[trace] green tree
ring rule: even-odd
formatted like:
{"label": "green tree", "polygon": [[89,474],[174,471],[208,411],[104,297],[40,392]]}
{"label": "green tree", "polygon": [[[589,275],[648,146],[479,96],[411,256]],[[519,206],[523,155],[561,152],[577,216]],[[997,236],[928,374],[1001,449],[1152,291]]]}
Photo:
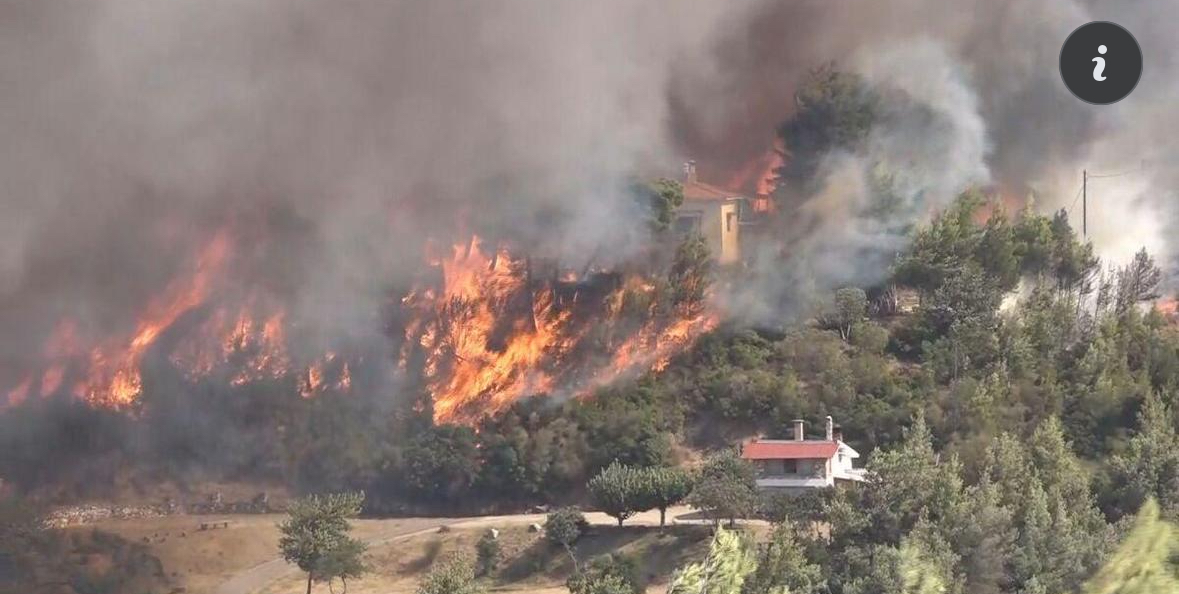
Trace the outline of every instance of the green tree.
{"label": "green tree", "polygon": [[1015,238],[1015,231],[1003,210],[998,210],[988,218],[976,248],[975,258],[990,277],[994,278],[1002,290],[1009,291],[1015,288],[1020,278],[1020,263],[1017,254],[1017,244]]}
{"label": "green tree", "polygon": [[711,455],[701,470],[699,479],[687,499],[689,504],[706,512],[718,523],[721,518],[728,518],[730,525],[734,524],[736,518],[752,515],[756,510],[759,503],[755,470],[749,462],[741,458],[735,450],[727,449]]}
{"label": "green tree", "polygon": [[933,446],[933,436],[923,416],[919,415],[905,434],[904,440],[898,448],[874,454],[868,466],[869,478],[862,489],[848,490],[843,498],[836,498],[828,504],[827,512],[832,522],[832,535],[839,542],[857,542],[896,543],[914,527],[920,518],[925,518],[936,525],[955,517],[963,501],[963,485],[960,465],[955,457],[938,455]]}
{"label": "green tree", "polygon": [[867,313],[867,296],[864,290],[857,287],[844,287],[836,291],[834,297],[835,308],[833,321],[836,325],[842,339],[848,341],[853,327],[864,320]]}
{"label": "green tree", "polygon": [[364,571],[362,557],[366,547],[362,543],[348,536],[351,529],[349,521],[360,513],[364,499],[364,493],[341,493],[322,496],[315,495],[293,502],[288,510],[288,519],[279,524],[281,535],[279,542],[280,553],[284,559],[296,565],[308,574],[307,591],[310,594],[313,581],[330,581],[337,577],[344,579],[355,577]]}
{"label": "green tree", "polygon": [[680,311],[690,315],[697,313],[702,309],[707,292],[712,280],[712,262],[708,245],[702,236],[694,234],[684,237],[676,249],[668,275],[668,279],[671,289],[672,305]]}
{"label": "green tree", "polygon": [[683,203],[683,187],[680,182],[665,178],[659,178],[650,182],[634,184],[634,192],[642,208],[648,212],[648,225],[652,231],[659,233],[667,230],[673,221],[676,209]]}
{"label": "green tree", "polygon": [[1115,310],[1119,315],[1125,313],[1132,307],[1141,302],[1153,300],[1160,296],[1158,289],[1162,279],[1162,273],[1144,247],[1136,253],[1132,261],[1117,272],[1117,287],[1115,301]]}
{"label": "green tree", "polygon": [[596,507],[617,520],[619,526],[622,526],[625,519],[640,511],[651,509],[648,505],[650,489],[647,483],[649,477],[639,469],[624,465],[616,461],[592,478],[587,485],[591,499]]}
{"label": "green tree", "polygon": [[588,523],[582,513],[574,508],[566,507],[551,512],[547,515],[544,527],[545,538],[551,543],[561,546],[568,554],[576,566],[577,560],[573,549],[574,545],[588,527]]}
{"label": "green tree", "polygon": [[346,594],[349,579],[362,576],[369,569],[363,557],[368,547],[364,543],[356,539],[348,538],[326,552],[318,564],[315,573],[320,581],[327,582],[331,591],[332,579],[339,578],[343,586],[342,592]]}
{"label": "green tree", "polygon": [[647,491],[646,495],[647,503],[660,511],[660,526],[665,527],[666,511],[669,507],[677,504],[684,500],[692,490],[694,482],[692,474],[681,468],[657,467],[649,467],[640,471],[644,476],[644,484]]}
{"label": "green tree", "polygon": [[618,553],[612,553],[594,558],[567,580],[566,585],[572,594],[642,594],[647,589],[637,559]]}
{"label": "green tree", "polygon": [[476,544],[476,568],[479,575],[484,576],[490,575],[496,568],[501,560],[502,556],[502,548],[499,541],[491,531],[485,531]]}
{"label": "green tree", "polygon": [[899,552],[898,563],[902,594],[942,594],[949,591],[953,580],[954,556],[948,544],[941,540],[932,528],[919,525],[910,535],[903,539]]}
{"label": "green tree", "polygon": [[416,594],[481,594],[485,591],[476,578],[474,567],[469,560],[456,556],[447,559],[440,564],[433,567],[417,588]]}
{"label": "green tree", "polygon": [[568,580],[566,586],[572,594],[635,594],[635,590],[620,576],[613,574],[606,574],[598,576],[586,576],[578,574]]}
{"label": "green tree", "polygon": [[1179,566],[1176,562],[1179,557],[1179,532],[1174,525],[1161,519],[1158,506],[1153,500],[1147,500],[1137,514],[1129,531],[1117,549],[1106,562],[1086,584],[1083,590],[1083,594],[1148,594],[1172,592],[1179,592]]}
{"label": "green tree", "polygon": [[791,522],[783,522],[775,527],[768,541],[758,548],[757,569],[749,575],[743,586],[742,594],[774,594],[785,591],[791,594],[810,594],[820,591],[824,583],[821,568],[808,560],[803,547],[798,538],[797,529]]}
{"label": "green tree", "polygon": [[[989,527],[977,526],[994,535],[1012,533],[1014,537],[1005,556],[1010,590],[1028,590],[1065,591],[1075,589],[1099,564],[1109,540],[1109,530],[1095,505],[1086,474],[1063,435],[1061,424],[1054,418],[1048,418],[1036,429],[1029,440],[1022,440],[1008,434],[999,435],[988,450],[980,489],[992,490],[985,507],[969,509],[963,520],[968,534],[985,513],[994,518]],[[957,550],[974,563],[975,573],[989,574],[990,556],[977,557],[980,551],[971,551],[969,547],[987,543],[985,539],[978,542],[976,533],[974,539],[967,538]],[[1009,510],[1011,523],[1008,528],[997,522],[1003,510]]]}
{"label": "green tree", "polygon": [[1154,498],[1168,515],[1179,512],[1179,437],[1175,429],[1173,415],[1157,394],[1151,393],[1143,403],[1138,418],[1138,432],[1130,439],[1125,451],[1114,456],[1109,464],[1110,482],[1114,487],[1115,510],[1122,515],[1128,515],[1146,503],[1147,499]]}
{"label": "green tree", "polygon": [[1053,217],[1049,225],[1052,235],[1052,272],[1060,290],[1071,293],[1076,292],[1087,293],[1090,288],[1090,283],[1099,266],[1099,261],[1093,252],[1092,243],[1083,244],[1077,241],[1076,235],[1068,221],[1068,212],[1061,208]]}
{"label": "green tree", "polygon": [[821,160],[833,150],[855,150],[867,136],[877,118],[879,99],[858,74],[838,71],[832,64],[813,70],[796,92],[794,115],[780,126],[777,132],[789,156],[784,165],[774,173],[785,183],[778,185],[784,196],[786,186],[809,193]]}
{"label": "green tree", "polygon": [[668,594],[737,594],[741,592],[746,579],[757,567],[756,554],[749,542],[737,532],[718,528],[710,546],[707,557],[701,562],[689,564],[679,569],[673,574],[668,589]]}
{"label": "green tree", "polygon": [[412,495],[422,501],[455,503],[468,494],[479,476],[479,452],[476,433],[469,427],[454,425],[440,425],[422,430],[411,438],[402,457],[405,461],[404,480]]}

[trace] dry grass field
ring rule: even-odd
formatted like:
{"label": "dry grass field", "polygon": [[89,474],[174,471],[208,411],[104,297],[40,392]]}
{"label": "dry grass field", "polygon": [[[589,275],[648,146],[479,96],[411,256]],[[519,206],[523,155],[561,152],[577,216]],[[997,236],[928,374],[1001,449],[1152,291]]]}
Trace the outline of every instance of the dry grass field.
{"label": "dry grass field", "polygon": [[[534,594],[566,592],[565,581],[573,571],[572,561],[562,549],[553,547],[538,533],[530,532],[526,524],[507,524],[462,528],[421,535],[371,548],[369,554],[372,571],[362,579],[349,581],[348,594],[397,594],[413,592],[421,579],[434,564],[454,555],[464,555],[474,559],[475,543],[490,527],[498,528],[503,555],[499,568],[487,578],[490,591]],[[701,526],[672,526],[663,531],[651,526],[619,527],[596,525],[577,543],[576,554],[581,561],[612,552],[634,556],[639,562],[645,579],[649,581],[651,591],[663,591],[671,572],[686,561],[699,558],[707,546],[711,530]],[[264,588],[261,594],[282,594],[305,591],[304,576],[292,575]],[[315,592],[328,593],[327,585],[317,585]]]}

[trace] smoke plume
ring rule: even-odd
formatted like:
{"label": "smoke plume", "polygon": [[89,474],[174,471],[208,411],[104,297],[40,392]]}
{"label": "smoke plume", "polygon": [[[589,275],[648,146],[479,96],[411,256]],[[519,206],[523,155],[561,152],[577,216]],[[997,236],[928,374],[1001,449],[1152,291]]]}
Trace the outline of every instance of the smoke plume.
{"label": "smoke plume", "polygon": [[[441,244],[475,233],[579,266],[624,261],[639,249],[634,201],[619,190],[630,176],[674,172],[681,159],[697,159],[702,179],[715,181],[766,152],[778,124],[791,115],[793,93],[810,69],[830,61],[904,97],[860,153],[828,155],[821,191],[807,202],[791,255],[761,254],[756,264],[768,292],[809,281],[817,288],[877,280],[889,258],[904,246],[905,230],[974,183],[1033,190],[1039,209],[1067,208],[1080,228],[1075,202],[1082,169],[1126,175],[1093,179],[1089,194],[1089,231],[1102,253],[1119,260],[1142,244],[1172,260],[1164,228],[1175,219],[1173,161],[1179,152],[1179,116],[1168,106],[1178,83],[1169,5],[1137,2],[912,0],[883,4],[866,0],[778,2],[662,1],[550,2],[279,1],[15,0],[0,4],[0,178],[0,381],[17,378],[61,317],[78,320],[84,335],[99,336],[132,323],[134,315],[216,231],[227,227],[247,250],[236,273],[292,306],[292,315],[309,333],[377,340],[376,319],[390,288],[410,282],[432,243]],[[1115,106],[1091,106],[1074,99],[1060,82],[1055,59],[1069,31],[1096,18],[1114,20],[1134,32],[1146,56],[1144,77],[1134,93]],[[876,166],[892,171],[901,214],[882,221],[861,217]],[[759,319],[782,314],[780,300],[744,295]]]}

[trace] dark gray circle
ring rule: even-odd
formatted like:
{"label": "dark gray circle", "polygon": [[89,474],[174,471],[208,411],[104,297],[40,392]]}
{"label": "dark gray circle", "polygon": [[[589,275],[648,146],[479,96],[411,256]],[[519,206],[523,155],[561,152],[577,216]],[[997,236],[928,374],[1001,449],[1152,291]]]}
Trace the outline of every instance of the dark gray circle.
{"label": "dark gray circle", "polygon": [[1143,67],[1143,58],[1140,46],[1130,32],[1118,24],[1106,21],[1094,21],[1081,26],[1072,32],[1065,41],[1060,52],[1059,66],[1062,79],[1065,85],[1075,97],[1090,104],[1103,105],[1115,103],[1130,94],[1140,80]]}

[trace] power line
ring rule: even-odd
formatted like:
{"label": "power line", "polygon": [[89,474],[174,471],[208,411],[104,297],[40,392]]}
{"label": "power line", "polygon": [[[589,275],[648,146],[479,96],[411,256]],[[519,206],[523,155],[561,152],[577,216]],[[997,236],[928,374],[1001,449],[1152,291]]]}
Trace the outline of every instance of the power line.
{"label": "power line", "polygon": [[1074,210],[1078,200],[1080,198],[1083,187],[1083,185],[1079,185],[1076,193],[1073,202],[1068,209],[1070,212]]}
{"label": "power line", "polygon": [[1139,167],[1110,174],[1089,174],[1087,177],[1091,179],[1096,178],[1108,178],[1124,176],[1125,175],[1142,171],[1146,168],[1144,161]]}
{"label": "power line", "polygon": [[[1087,170],[1083,170],[1083,176],[1081,189],[1082,207],[1082,233],[1083,237],[1087,237],[1087,187],[1089,179],[1114,178],[1141,171],[1146,168],[1146,163],[1144,159],[1138,168],[1132,169],[1110,174],[1088,174]],[[1076,199],[1073,200],[1075,205]]]}
{"label": "power line", "polygon": [[1123,176],[1131,173],[1135,173],[1142,170],[1140,168],[1138,169],[1129,170],[1111,174],[1091,174],[1088,176],[1090,179],[1097,178],[1110,178]]}

